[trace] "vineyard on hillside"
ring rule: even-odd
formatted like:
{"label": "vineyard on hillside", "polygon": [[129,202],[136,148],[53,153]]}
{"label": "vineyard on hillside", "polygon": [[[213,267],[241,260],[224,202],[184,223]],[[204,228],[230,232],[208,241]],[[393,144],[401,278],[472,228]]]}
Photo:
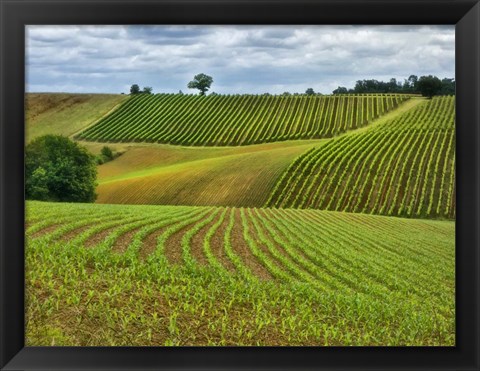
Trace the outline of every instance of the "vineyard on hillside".
{"label": "vineyard on hillside", "polygon": [[202,96],[172,94],[160,94],[156,95],[142,95],[131,97],[115,111],[78,135],[77,139],[105,142],[151,142],[193,146],[233,146],[299,139],[328,138],[344,132],[365,126],[373,120],[393,109],[410,97],[406,95],[309,96],[216,95]]}
{"label": "vineyard on hillside", "polygon": [[325,145],[312,149],[296,159],[282,176],[275,187],[266,206],[280,208],[306,208],[380,214],[392,216],[443,218],[455,218],[455,97],[436,97],[386,123],[357,134],[347,135],[331,141]]}
{"label": "vineyard on hillside", "polygon": [[454,345],[455,324],[454,293],[454,222],[416,220],[312,210],[259,209],[239,208],[103,205],[27,202],[26,309],[27,345],[51,345],[52,339],[58,345],[419,345]]}

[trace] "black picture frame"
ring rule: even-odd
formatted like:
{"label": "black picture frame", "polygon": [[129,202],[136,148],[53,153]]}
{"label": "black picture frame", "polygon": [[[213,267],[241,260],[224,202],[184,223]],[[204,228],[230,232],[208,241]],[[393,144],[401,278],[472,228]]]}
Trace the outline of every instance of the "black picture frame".
{"label": "black picture frame", "polygon": [[[0,138],[1,142],[0,235],[1,239],[0,294],[0,366],[2,370],[91,370],[96,369],[127,370],[268,370],[480,370],[479,272],[480,188],[479,176],[480,122],[480,6],[479,0],[318,0],[244,1],[196,0],[137,1],[131,0],[83,0],[79,1],[37,0],[0,0],[1,31],[1,115]],[[248,347],[215,348],[199,347],[170,348],[140,347],[24,347],[24,163],[24,47],[25,26],[31,24],[452,24],[456,25],[456,157],[457,204],[456,233],[456,347],[450,347]]]}

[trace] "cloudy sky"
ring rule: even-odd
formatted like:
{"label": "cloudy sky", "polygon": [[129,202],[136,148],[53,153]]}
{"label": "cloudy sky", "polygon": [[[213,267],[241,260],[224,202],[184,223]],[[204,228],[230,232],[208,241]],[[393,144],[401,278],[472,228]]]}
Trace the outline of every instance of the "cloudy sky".
{"label": "cloudy sky", "polygon": [[131,85],[152,86],[154,92],[197,92],[188,89],[187,85],[196,73],[206,73],[214,78],[211,90],[218,93],[262,93],[303,92],[309,87],[326,95],[339,86],[353,87],[357,80],[366,79],[389,80],[392,76],[401,81],[412,74],[421,75],[432,74],[441,77],[454,77],[454,26],[28,26],[26,32],[26,90],[30,92],[57,92],[128,93]]}

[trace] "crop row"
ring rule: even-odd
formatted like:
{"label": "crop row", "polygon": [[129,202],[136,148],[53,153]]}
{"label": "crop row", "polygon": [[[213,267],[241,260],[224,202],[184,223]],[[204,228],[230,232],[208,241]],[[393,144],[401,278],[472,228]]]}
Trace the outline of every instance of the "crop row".
{"label": "crop row", "polygon": [[406,219],[312,210],[169,206],[140,206],[27,202],[26,239],[26,342],[30,345],[356,345],[453,345],[455,338],[455,253],[454,244],[455,228],[453,222]]}
{"label": "crop row", "polygon": [[234,96],[224,95],[200,96],[169,94],[143,95],[130,98],[112,113],[78,135],[78,139],[106,142],[153,142],[197,146],[212,146],[243,145],[297,139],[326,138],[364,126],[409,98],[405,95],[313,96],[260,96],[250,95]]}
{"label": "crop row", "polygon": [[[450,225],[427,222],[391,219],[383,217],[363,216],[308,210],[202,207],[184,207],[164,206],[156,207],[96,205],[96,209],[90,207],[60,204],[33,203],[28,213],[27,239],[34,240],[39,238],[50,243],[57,241],[81,246],[107,254],[117,253],[132,263],[157,264],[181,264],[193,271],[205,266],[221,275],[239,276],[243,279],[252,281],[270,279],[280,282],[296,281],[309,284],[322,291],[337,290],[345,292],[359,292],[385,298],[393,292],[414,293],[420,296],[433,292],[440,299],[449,294],[436,284],[446,279],[444,262],[453,252],[448,249],[451,238],[447,237]],[[401,264],[402,270],[394,269]],[[420,243],[423,249],[416,249]]]}
{"label": "crop row", "polygon": [[361,133],[348,135],[306,152],[295,160],[278,181],[265,206],[281,208],[308,208],[341,211],[369,213],[393,216],[455,218],[455,160],[454,97],[438,97],[410,110],[395,119]]}

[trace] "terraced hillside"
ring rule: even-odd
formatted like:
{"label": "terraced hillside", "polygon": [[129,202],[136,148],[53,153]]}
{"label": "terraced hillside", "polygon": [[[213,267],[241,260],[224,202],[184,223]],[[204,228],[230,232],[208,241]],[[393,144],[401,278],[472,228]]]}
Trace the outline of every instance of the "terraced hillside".
{"label": "terraced hillside", "polygon": [[98,167],[98,203],[133,204],[196,205],[238,206],[259,207],[265,203],[277,180],[295,158],[322,140],[302,140],[235,147],[187,147],[164,145],[152,145],[136,146],[126,149],[125,153],[116,160]]}
{"label": "terraced hillside", "polygon": [[72,135],[98,120],[113,110],[120,104],[128,99],[127,95],[101,94],[79,94],[57,93],[26,93],[25,100],[26,140],[28,142],[36,137],[48,134],[56,134],[68,136]]}
{"label": "terraced hillside", "polygon": [[454,345],[455,324],[454,307],[454,222],[417,220],[311,210],[258,209],[240,208],[105,205],[27,202],[26,307],[27,345],[395,345]]}
{"label": "terraced hillside", "polygon": [[328,138],[343,132],[365,126],[374,119],[395,108],[409,97],[405,95],[325,96],[288,96],[224,95],[202,96],[171,94],[143,95],[130,98],[117,110],[78,135],[76,139],[104,142],[152,142],[194,146],[231,146],[300,139]]}
{"label": "terraced hillside", "polygon": [[269,198],[265,206],[280,208],[307,208],[412,217],[443,218],[455,218],[455,97],[436,97],[410,110],[394,119],[356,134],[346,135],[305,153],[296,159],[280,178]]}

